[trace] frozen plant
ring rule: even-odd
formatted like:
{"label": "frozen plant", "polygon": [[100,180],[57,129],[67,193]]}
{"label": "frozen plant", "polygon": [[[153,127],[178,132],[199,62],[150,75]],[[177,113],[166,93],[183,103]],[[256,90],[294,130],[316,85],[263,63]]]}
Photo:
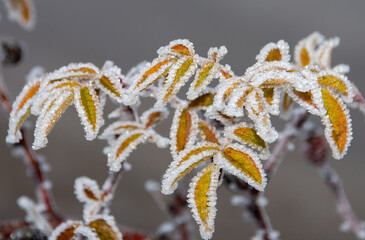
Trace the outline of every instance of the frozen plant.
{"label": "frozen plant", "polygon": [[[317,166],[324,180],[335,193],[339,211],[349,229],[353,231],[359,239],[364,239],[365,229],[352,211],[338,176],[326,163],[328,144],[335,159],[343,159],[352,140],[352,128],[348,105],[364,112],[364,100],[352,82],[346,76],[349,70],[348,65],[331,66],[331,52],[340,43],[338,38],[325,39],[320,33],[315,32],[302,40],[296,45],[292,62],[288,43],[284,41],[272,42],[263,47],[256,57],[256,63],[241,76],[236,75],[229,65],[221,65],[220,60],[228,53],[225,46],[210,48],[206,58],[196,54],[193,43],[185,39],[178,39],[159,49],[153,61],[140,63],[124,76],[119,67],[107,60],[103,67],[99,68],[91,63],[71,63],[52,72],[44,73],[37,68],[28,77],[28,82],[11,105],[4,86],[0,86],[1,102],[10,115],[7,142],[21,148],[21,152],[35,177],[38,203],[23,196],[18,203],[27,213],[26,221],[22,224],[9,223],[0,227],[3,238],[25,227],[33,228],[51,239],[120,239],[132,236],[139,239],[191,239],[191,218],[197,222],[202,239],[209,239],[213,236],[217,201],[217,188],[224,186],[239,194],[233,199],[234,206],[242,206],[257,224],[257,233],[252,239],[279,239],[280,234],[273,229],[265,208],[268,202],[263,195],[266,186],[282,159],[285,151],[292,146],[292,140],[303,130],[306,136],[302,139],[304,154],[312,165]],[[101,189],[95,181],[86,177],[81,177],[75,180],[75,193],[78,200],[85,204],[81,221],[71,220],[56,211],[50,191],[50,186],[44,175],[39,157],[29,148],[22,125],[31,114],[37,117],[32,148],[35,150],[46,147],[48,135],[55,124],[70,105],[75,105],[88,141],[98,137],[108,142],[104,150],[110,173]],[[170,147],[172,160],[162,179],[161,185],[150,182],[145,186],[159,204],[171,217],[171,222],[164,223],[155,234],[140,233],[118,227],[110,212],[109,208],[122,171],[129,170],[128,155],[147,140],[162,148]],[[104,124],[103,110],[107,97],[111,98],[118,108],[108,116],[117,120],[99,133]],[[173,115],[170,136],[161,136],[154,127],[167,119],[170,111]],[[271,115],[281,116],[288,125],[279,133],[271,123]],[[178,186],[179,180],[192,170],[195,174],[187,191]],[[140,114],[138,107],[147,98],[154,98],[155,106]],[[308,122],[309,114],[320,117],[324,127],[324,132]],[[183,86],[190,83],[185,99],[177,96]],[[7,6],[15,8],[26,1],[7,1]],[[186,207],[191,208],[191,217],[184,212]],[[277,141],[276,146],[270,151],[269,144]],[[1,61],[6,59],[5,53]]]}

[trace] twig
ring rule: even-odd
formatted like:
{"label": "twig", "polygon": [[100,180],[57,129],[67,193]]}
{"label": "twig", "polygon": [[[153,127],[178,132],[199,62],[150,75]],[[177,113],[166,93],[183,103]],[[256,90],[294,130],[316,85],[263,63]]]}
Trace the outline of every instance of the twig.
{"label": "twig", "polygon": [[[273,228],[269,217],[264,206],[258,203],[258,199],[264,194],[251,187],[245,182],[231,175],[225,175],[225,182],[230,185],[230,189],[242,192],[242,191],[247,192],[249,197],[248,202],[244,204],[245,207],[249,212],[255,221],[258,227],[262,232],[262,238],[265,240],[269,240],[273,239],[272,232],[273,234]],[[308,112],[303,109],[299,109],[293,114],[295,114],[292,121],[288,123],[281,134],[279,142],[276,145],[269,160],[268,160],[264,166],[265,171],[267,175],[269,181],[275,173],[277,169],[282,161],[285,154],[288,148],[288,146],[298,134],[300,130],[303,126],[309,116]]]}
{"label": "twig", "polygon": [[281,134],[279,142],[276,145],[270,157],[264,166],[264,169],[266,173],[268,178],[271,178],[275,174],[278,167],[282,161],[285,155],[287,149],[292,140],[297,136],[298,132],[303,126],[310,114],[304,109],[298,109],[292,121],[288,123]]}
{"label": "twig", "polygon": [[358,89],[354,84],[352,84],[353,90],[355,94],[354,98],[353,100],[358,104],[357,108],[358,106],[359,111],[363,113],[364,117],[365,115],[365,100],[362,95],[360,91]]}
{"label": "twig", "polygon": [[[43,204],[46,208],[45,212],[49,215],[49,219],[51,226],[57,226],[62,220],[60,216],[56,212],[53,199],[49,189],[47,186],[48,181],[43,172],[39,161],[37,157],[29,147],[24,129],[20,129],[22,138],[22,140],[17,144],[12,145],[15,147],[21,147],[25,153],[25,157],[28,168],[31,169],[33,181],[34,179],[36,193],[39,202]],[[4,91],[4,87],[0,86],[0,99],[1,103],[6,111],[10,114],[12,106],[10,99]]]}
{"label": "twig", "polygon": [[365,229],[353,211],[351,205],[348,200],[341,180],[339,176],[336,171],[327,164],[318,167],[318,168],[321,175],[324,181],[335,196],[338,210],[339,213],[344,220],[346,225],[347,225],[348,229],[354,232],[358,239],[365,239]]}

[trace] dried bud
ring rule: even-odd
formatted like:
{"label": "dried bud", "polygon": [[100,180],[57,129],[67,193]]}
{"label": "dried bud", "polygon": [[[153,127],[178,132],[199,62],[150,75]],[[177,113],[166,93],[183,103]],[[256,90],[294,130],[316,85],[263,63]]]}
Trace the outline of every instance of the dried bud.
{"label": "dried bud", "polygon": [[22,58],[23,50],[21,45],[19,42],[12,40],[3,40],[2,42],[1,40],[0,59],[1,63],[5,66],[15,65],[19,63]]}
{"label": "dried bud", "polygon": [[327,142],[325,138],[322,134],[315,132],[311,132],[306,138],[303,142],[302,146],[302,150],[308,161],[309,160],[312,164],[317,165],[322,165],[326,160],[328,153],[328,146]]}

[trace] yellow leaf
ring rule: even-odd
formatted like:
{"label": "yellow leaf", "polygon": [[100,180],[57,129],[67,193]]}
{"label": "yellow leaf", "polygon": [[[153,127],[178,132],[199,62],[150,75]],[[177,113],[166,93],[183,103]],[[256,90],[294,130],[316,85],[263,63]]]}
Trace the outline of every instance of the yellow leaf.
{"label": "yellow leaf", "polygon": [[232,138],[241,143],[246,144],[251,147],[261,152],[260,158],[263,159],[267,159],[269,156],[269,151],[267,143],[258,135],[256,130],[253,125],[249,124],[243,122],[239,124],[228,127],[225,130],[225,135],[230,138]]}
{"label": "yellow leaf", "polygon": [[271,50],[270,50],[267,55],[265,61],[280,61],[282,60],[282,56],[280,50],[281,49],[275,48]]}
{"label": "yellow leaf", "polygon": [[300,62],[302,67],[306,66],[310,64],[310,58],[308,50],[304,47],[300,50]]}
{"label": "yellow leaf", "polygon": [[127,158],[130,154],[137,146],[138,145],[146,141],[149,136],[149,134],[145,131],[141,129],[137,130],[131,131],[130,132],[126,132],[120,136],[117,140],[113,141],[112,144],[111,148],[108,153],[108,167],[109,165],[111,171],[119,171],[122,165],[121,165]]}
{"label": "yellow leaf", "polygon": [[195,78],[192,84],[191,84],[187,94],[188,99],[194,99],[198,97],[202,90],[204,90],[212,80],[214,76],[215,73],[213,67],[214,67],[214,63],[212,62],[208,62],[199,69],[196,74]]}
{"label": "yellow leaf", "polygon": [[156,107],[162,106],[164,105],[172,99],[179,90],[189,79],[194,73],[196,69],[196,64],[193,57],[182,57],[176,64],[177,67],[171,70],[168,75],[163,87],[159,94],[158,99],[156,103]]}
{"label": "yellow leaf", "polygon": [[51,97],[44,105],[38,118],[36,123],[35,134],[34,132],[35,139],[33,145],[33,149],[37,149],[41,148],[45,146],[47,142],[47,136],[57,121],[67,108],[72,102],[74,98],[74,95],[72,91],[65,91],[57,94]]}
{"label": "yellow leaf", "polygon": [[198,124],[200,132],[201,135],[204,141],[206,141],[214,143],[219,144],[219,135],[215,128],[211,126],[211,125],[206,122],[200,121]]}
{"label": "yellow leaf", "polygon": [[270,87],[271,88],[263,88],[262,90],[264,93],[264,98],[265,98],[267,103],[270,105],[272,105],[272,103],[274,96],[274,88]]}
{"label": "yellow leaf", "polygon": [[119,84],[115,82],[113,82],[107,77],[103,75],[101,78],[97,79],[97,82],[99,86],[100,87],[106,92],[110,95],[116,98],[122,97],[121,96],[121,85],[117,85]]}
{"label": "yellow leaf", "polygon": [[321,86],[333,91],[339,93],[348,98],[352,98],[353,93],[346,77],[341,75],[336,75],[338,76],[332,75],[326,75],[318,77],[318,82]]}
{"label": "yellow leaf", "polygon": [[213,157],[219,150],[219,145],[213,143],[205,142],[201,142],[196,145],[182,151],[180,155],[174,157],[175,160],[173,161],[164,175],[162,183],[162,192],[165,194],[171,194],[177,187],[177,182],[194,168],[196,167],[205,161]]}
{"label": "yellow leaf", "polygon": [[100,240],[116,240],[121,239],[121,235],[119,231],[115,226],[111,226],[107,221],[101,218],[91,221],[88,225],[88,226],[94,230]]}
{"label": "yellow leaf", "polygon": [[217,198],[216,193],[218,186],[220,171],[219,167],[213,164],[203,169],[196,177],[194,177],[190,185],[188,199],[188,201],[192,209],[193,216],[194,218],[200,226],[199,230],[202,238],[205,239],[210,239],[214,231],[214,221],[216,214],[216,202]]}
{"label": "yellow leaf", "polygon": [[78,113],[80,117],[82,125],[83,125],[87,140],[92,140],[96,137],[99,130],[101,126],[104,122],[102,116],[102,108],[100,99],[96,91],[92,87],[83,86],[83,87],[75,89],[75,106]]}
{"label": "yellow leaf", "polygon": [[139,129],[142,129],[143,127],[142,125],[135,122],[125,121],[117,121],[108,126],[99,137],[101,139],[106,139],[110,137],[114,137],[122,134],[127,131],[131,131]]}
{"label": "yellow leaf", "polygon": [[191,144],[195,139],[197,129],[197,117],[196,113],[192,110],[188,108],[183,108],[183,107],[176,110],[171,129],[170,137],[172,141],[171,143],[172,151],[178,153],[184,149]]}
{"label": "yellow leaf", "polygon": [[209,93],[205,93],[195,99],[190,101],[189,103],[189,107],[196,108],[204,109],[208,107],[213,104],[214,100],[214,98],[215,94],[212,92],[207,92]]}
{"label": "yellow leaf", "polygon": [[255,188],[260,191],[264,189],[266,182],[265,174],[259,159],[255,153],[239,144],[230,144],[222,150],[221,154],[216,155],[214,162],[220,167],[224,169],[228,172],[242,179]]}
{"label": "yellow leaf", "polygon": [[348,147],[352,139],[352,130],[351,121],[348,110],[345,105],[340,98],[336,97],[332,92],[322,87],[321,91],[325,109],[327,110],[326,116],[322,119],[326,127],[325,130],[325,135],[327,139],[330,144],[334,158],[339,159],[343,157],[346,153]]}

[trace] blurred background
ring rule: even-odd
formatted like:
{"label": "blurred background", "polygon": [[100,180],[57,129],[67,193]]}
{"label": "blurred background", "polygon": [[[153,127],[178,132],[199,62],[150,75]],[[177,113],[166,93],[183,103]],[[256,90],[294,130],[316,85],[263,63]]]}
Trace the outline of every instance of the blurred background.
{"label": "blurred background", "polygon": [[[289,42],[292,51],[298,41],[314,31],[319,31],[327,37],[337,36],[341,37],[341,45],[334,51],[333,64],[346,63],[352,67],[348,77],[365,93],[364,71],[365,4],[365,0],[308,0],[304,1],[282,0],[127,0],[121,1],[101,0],[55,1],[35,0],[37,19],[36,28],[30,32],[25,31],[18,25],[7,20],[4,6],[0,4],[0,37],[11,36],[24,42],[26,46],[25,59],[16,67],[3,69],[3,73],[13,100],[25,83],[24,76],[36,65],[43,66],[48,72],[72,62],[91,62],[101,67],[105,60],[112,60],[126,73],[128,69],[143,60],[153,60],[158,48],[177,38],[187,38],[193,42],[197,53],[205,57],[209,47],[224,45],[229,49],[223,63],[229,63],[236,74],[243,74],[246,68],[255,63],[255,56],[266,43],[283,39]],[[268,209],[274,228],[281,232],[282,239],[330,239],[334,240],[355,239],[354,234],[338,232],[342,220],[337,214],[332,194],[323,183],[315,168],[304,162],[298,147],[288,154],[277,174],[266,189],[266,196],[269,200]],[[85,140],[83,131],[75,110],[72,106],[56,125],[49,137],[49,143],[46,148],[39,151],[52,167],[48,175],[52,183],[57,205],[64,215],[80,219],[82,212],[81,205],[73,195],[73,184],[76,177],[85,176],[95,179],[101,184],[107,176],[106,157],[101,153],[106,142],[99,140],[89,142]],[[161,150],[150,144],[141,145],[128,159],[134,169],[124,174],[112,205],[112,213],[120,224],[153,231],[167,218],[144,189],[145,180],[152,179],[159,181],[171,160],[168,149]],[[0,123],[0,220],[21,218],[25,215],[15,202],[22,195],[34,197],[32,181],[27,178],[23,161],[11,155],[11,150],[5,143],[8,119],[1,109]],[[364,118],[356,109],[351,112],[355,138],[346,157],[340,161],[330,159],[330,165],[336,169],[342,178],[348,197],[360,219],[365,219],[365,166],[364,155],[365,129]],[[255,234],[255,225],[242,219],[243,210],[230,204],[232,194],[223,186],[218,192],[218,208],[215,233],[213,239],[248,239]],[[117,106],[108,100],[105,116]],[[168,136],[167,123],[160,127],[162,135]],[[152,104],[148,103],[142,109]]]}

